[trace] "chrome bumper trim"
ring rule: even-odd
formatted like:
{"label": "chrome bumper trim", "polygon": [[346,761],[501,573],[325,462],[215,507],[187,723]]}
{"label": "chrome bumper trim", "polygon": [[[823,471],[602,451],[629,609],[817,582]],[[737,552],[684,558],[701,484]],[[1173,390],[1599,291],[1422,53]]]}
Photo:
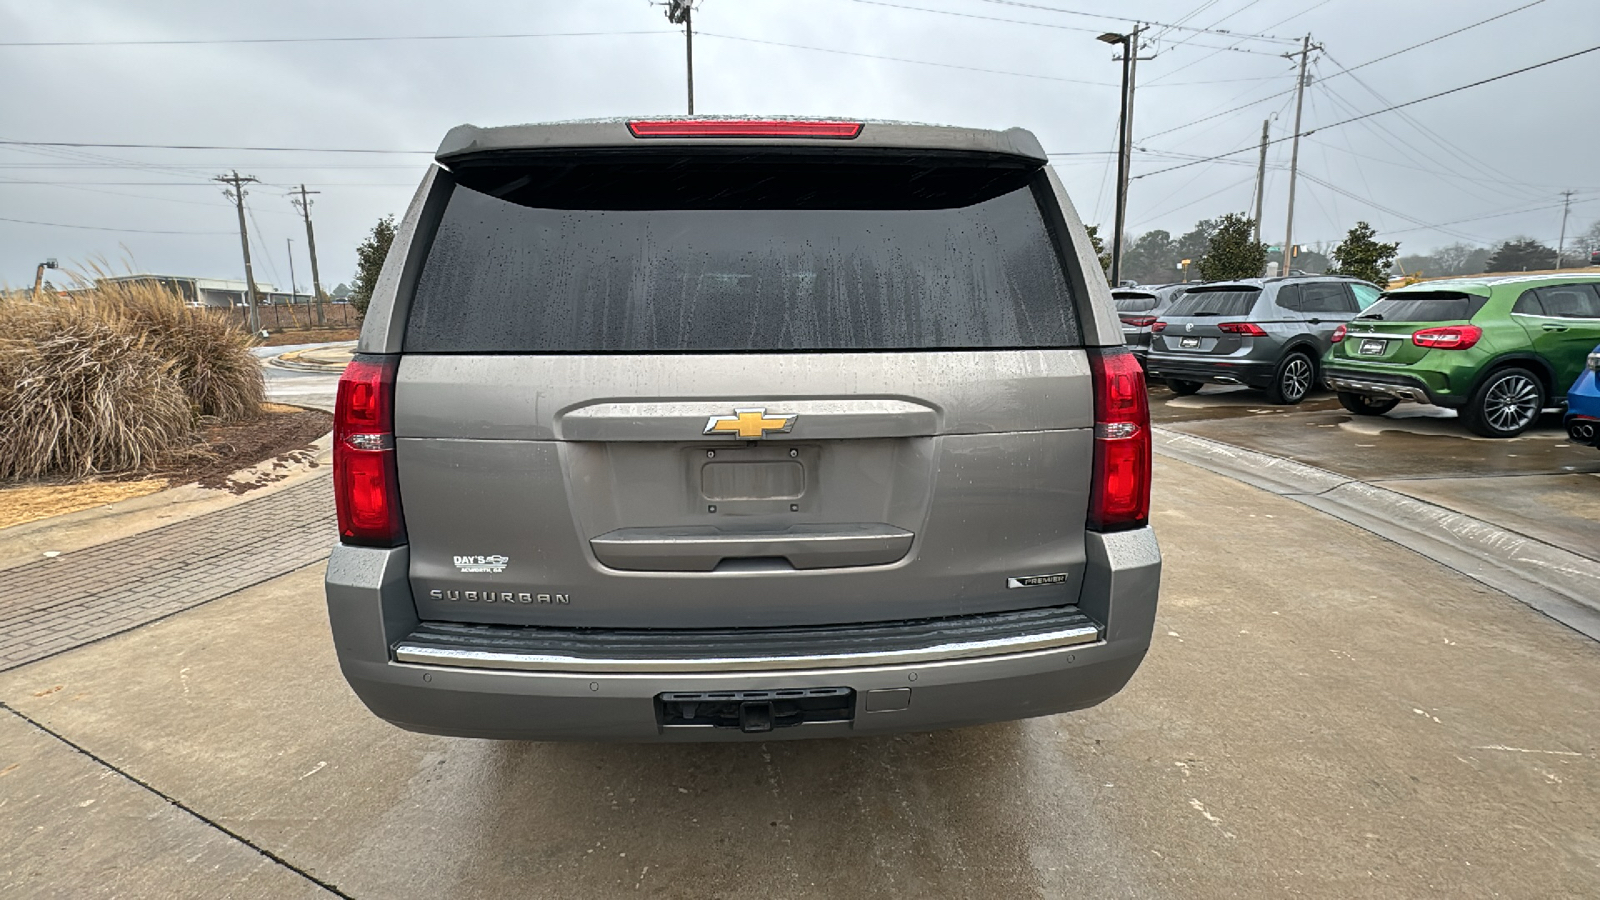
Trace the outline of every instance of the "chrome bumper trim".
{"label": "chrome bumper trim", "polygon": [[1425,391],[1420,388],[1341,376],[1324,375],[1324,381],[1331,390],[1381,395],[1426,404],[1432,402]]}
{"label": "chrome bumper trim", "polygon": [[791,670],[872,667],[922,663],[1016,654],[1099,642],[1101,630],[1092,624],[1042,633],[978,641],[947,643],[924,648],[871,653],[711,658],[642,658],[616,659],[437,648],[402,641],[395,649],[395,661],[447,667],[546,672],[621,673],[676,673]]}

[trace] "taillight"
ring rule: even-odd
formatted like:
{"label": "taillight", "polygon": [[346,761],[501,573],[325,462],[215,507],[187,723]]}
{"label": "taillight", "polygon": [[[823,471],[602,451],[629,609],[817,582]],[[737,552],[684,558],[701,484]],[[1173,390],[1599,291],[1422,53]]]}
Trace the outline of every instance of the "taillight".
{"label": "taillight", "polygon": [[1346,324],[1339,324],[1330,338],[1333,343],[1341,343],[1346,336],[1348,331]]}
{"label": "taillight", "polygon": [[1144,527],[1148,521],[1152,459],[1152,444],[1145,382],[1140,365],[1130,351],[1119,349],[1089,350],[1095,398],[1094,462],[1089,507],[1088,528],[1097,531],[1117,531]]}
{"label": "taillight", "polygon": [[1223,332],[1253,336],[1265,336],[1266,332],[1259,326],[1253,323],[1236,322],[1219,323],[1218,328]]}
{"label": "taillight", "polygon": [[1152,323],[1151,328],[1152,332],[1157,333],[1164,332],[1167,327],[1168,323],[1163,320],[1158,319]]}
{"label": "taillight", "polygon": [[852,139],[859,135],[863,127],[862,122],[829,121],[744,120],[663,120],[631,121],[626,124],[636,138],[686,138],[709,137]]}
{"label": "taillight", "polygon": [[1483,333],[1480,327],[1472,325],[1444,326],[1420,330],[1412,334],[1412,342],[1417,346],[1432,349],[1463,350],[1471,348],[1481,339]]}
{"label": "taillight", "polygon": [[1147,327],[1151,326],[1157,321],[1155,317],[1149,316],[1122,317],[1122,322],[1131,327]]}
{"label": "taillight", "polygon": [[405,542],[405,535],[398,491],[393,422],[394,381],[398,362],[396,357],[357,355],[347,367],[338,384],[334,429],[333,460],[338,528],[342,542],[372,546],[394,546]]}

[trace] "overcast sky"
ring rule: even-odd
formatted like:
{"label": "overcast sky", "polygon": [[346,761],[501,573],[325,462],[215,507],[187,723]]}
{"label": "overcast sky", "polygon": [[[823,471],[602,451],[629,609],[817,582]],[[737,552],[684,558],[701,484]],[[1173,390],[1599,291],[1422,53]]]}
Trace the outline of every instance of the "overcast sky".
{"label": "overcast sky", "polygon": [[[1119,65],[1095,34],[1145,21],[1233,32],[1234,36],[1153,26],[1138,69],[1135,135],[1129,230],[1187,231],[1196,220],[1249,207],[1262,122],[1280,139],[1293,126],[1293,62],[1280,57],[1308,33],[1326,50],[1313,56],[1304,131],[1600,44],[1600,1],[1546,0],[1487,24],[1341,75],[1350,68],[1526,4],[1527,0],[810,0],[701,0],[695,14],[696,112],[837,115],[1033,130],[1054,159],[1084,220],[1110,226]],[[684,40],[647,0],[286,1],[237,5],[200,0],[0,0],[0,141],[431,150],[450,126],[684,112]],[[292,184],[319,190],[314,211],[325,288],[352,279],[355,247],[379,215],[402,213],[430,155],[85,148],[0,144],[0,283],[29,284],[40,259],[131,261],[141,271],[242,278],[235,212],[208,177],[232,169],[261,178],[248,197],[258,279],[284,285],[290,279],[285,239],[293,239],[296,280],[310,286],[303,227],[285,195]],[[1360,218],[1412,253],[1460,240],[1486,243],[1521,234],[1554,243],[1562,224],[1561,191],[1574,190],[1568,236],[1600,219],[1600,119],[1594,110],[1600,51],[1477,88],[1311,135],[1302,140],[1295,234],[1300,242],[1335,241]],[[497,39],[59,46],[36,43],[175,40],[555,34]],[[1280,242],[1286,218],[1288,142],[1270,147],[1263,237]],[[1242,147],[1251,149],[1223,161],[1157,171]]]}

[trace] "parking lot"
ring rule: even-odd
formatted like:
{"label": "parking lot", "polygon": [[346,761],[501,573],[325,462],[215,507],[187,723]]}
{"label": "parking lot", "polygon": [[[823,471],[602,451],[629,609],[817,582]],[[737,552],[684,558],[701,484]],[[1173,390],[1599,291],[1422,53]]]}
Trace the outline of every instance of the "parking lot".
{"label": "parking lot", "polygon": [[[1600,796],[1600,654],[1590,639],[1476,579],[1288,498],[1168,457],[1158,457],[1153,517],[1167,560],[1156,638],[1145,664],[1125,693],[1085,713],[949,732],[852,741],[678,746],[503,744],[405,734],[368,715],[342,682],[329,641],[317,562],[142,627],[0,674],[0,779],[0,892],[10,895],[391,896],[1035,896],[1588,897],[1600,892],[1600,850],[1593,813]],[[1184,399],[1153,390],[1153,408],[1162,428],[1265,451],[1488,514],[1554,542],[1593,535],[1600,461],[1546,427],[1514,441],[1471,440],[1431,416],[1354,422],[1326,398],[1272,408],[1247,391],[1211,389]]]}

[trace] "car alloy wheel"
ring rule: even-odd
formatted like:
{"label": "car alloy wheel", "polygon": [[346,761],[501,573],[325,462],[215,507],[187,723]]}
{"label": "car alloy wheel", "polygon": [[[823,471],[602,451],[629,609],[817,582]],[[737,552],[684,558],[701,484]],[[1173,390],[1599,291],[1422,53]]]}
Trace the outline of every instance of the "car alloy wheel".
{"label": "car alloy wheel", "polygon": [[1305,357],[1297,355],[1288,361],[1281,376],[1281,390],[1286,400],[1296,401],[1304,398],[1309,392],[1313,375],[1313,366]]}
{"label": "car alloy wheel", "polygon": [[1268,399],[1271,403],[1281,405],[1294,405],[1300,403],[1310,391],[1316,380],[1316,371],[1315,364],[1304,352],[1297,350],[1291,352],[1279,362],[1274,373],[1274,379],[1267,388]]}
{"label": "car alloy wheel", "polygon": [[1542,404],[1541,388],[1532,377],[1520,372],[1513,372],[1501,377],[1491,384],[1485,395],[1483,405],[1483,419],[1497,431],[1509,434],[1514,434],[1526,429],[1539,415]]}

